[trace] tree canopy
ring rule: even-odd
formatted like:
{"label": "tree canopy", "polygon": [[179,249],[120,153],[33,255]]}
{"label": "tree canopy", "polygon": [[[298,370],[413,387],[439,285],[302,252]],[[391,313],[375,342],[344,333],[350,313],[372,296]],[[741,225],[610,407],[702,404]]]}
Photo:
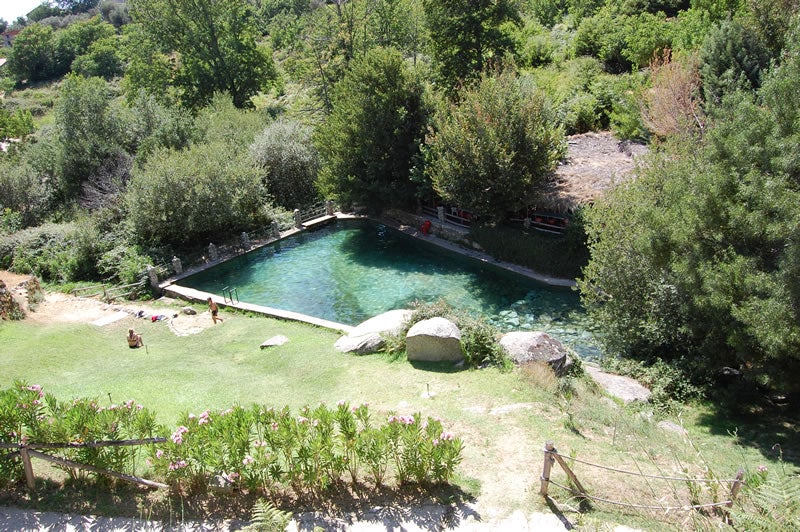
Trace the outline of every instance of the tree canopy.
{"label": "tree canopy", "polygon": [[473,212],[501,221],[506,213],[535,203],[536,194],[550,179],[556,164],[565,153],[563,130],[558,126],[546,96],[527,78],[521,78],[509,71],[495,76],[484,74],[474,86],[463,93],[461,101],[452,104],[435,116],[431,134],[427,140],[426,173],[437,193],[445,199]]}
{"label": "tree canopy", "polygon": [[320,177],[320,186],[325,193],[337,195],[344,203],[357,203],[379,210],[388,205],[408,205],[413,202],[416,188],[410,177],[423,137],[427,111],[424,104],[422,84],[406,64],[399,52],[393,49],[376,48],[353,62],[351,69],[335,87],[332,99],[332,111],[318,131],[316,139],[322,157],[323,165]]}
{"label": "tree canopy", "polygon": [[259,92],[274,75],[271,57],[257,43],[258,36],[255,18],[247,3],[236,0],[131,0],[131,13],[135,21],[141,24],[144,31],[167,52],[173,51],[179,53],[174,80],[175,85],[180,88],[182,101],[190,107],[201,107],[209,102],[216,91],[228,92],[237,108],[252,106],[250,98]]}
{"label": "tree canopy", "polygon": [[513,39],[504,24],[519,21],[519,13],[516,4],[508,0],[423,0],[426,20],[431,37],[431,51],[440,77],[448,87],[454,87],[457,83],[468,81],[481,73],[489,60],[501,61],[505,53],[513,48]]}

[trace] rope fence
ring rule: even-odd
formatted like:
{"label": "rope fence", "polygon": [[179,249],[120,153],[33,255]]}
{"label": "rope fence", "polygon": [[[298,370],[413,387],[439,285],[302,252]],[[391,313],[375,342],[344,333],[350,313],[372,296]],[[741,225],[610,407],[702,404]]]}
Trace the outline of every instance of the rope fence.
{"label": "rope fence", "polygon": [[607,499],[578,492],[568,487],[562,485],[550,479],[549,483],[575,495],[591,500],[616,505],[641,509],[664,510],[670,511],[679,510],[689,511],[689,510],[731,505],[733,501],[730,500],[712,503],[678,506],[668,506],[646,505],[627,503]]}
{"label": "rope fence", "polygon": [[[617,473],[652,479],[688,483],[731,483],[730,494],[728,500],[698,504],[688,504],[676,506],[638,504],[615,500],[589,494],[580,482],[573,471],[551,442],[546,442],[544,452],[544,461],[541,477],[540,494],[544,497],[548,497],[548,486],[552,484],[580,498],[620,506],[639,509],[673,511],[689,511],[707,508],[724,507],[731,507],[737,496],[743,483],[744,471],[740,470],[734,479],[694,478],[653,475],[630,471],[594,463],[574,458],[568,458],[577,463]],[[573,487],[564,486],[550,479],[552,467],[556,462],[561,466]]]}
{"label": "rope fence", "polygon": [[35,487],[35,478],[31,458],[35,458],[66,467],[85,470],[153,488],[169,488],[169,485],[134,476],[120,473],[46,454],[34,449],[65,449],[113,447],[147,445],[167,442],[165,437],[156,437],[155,438],[99,441],[56,443],[12,443],[0,442],[0,449],[17,449],[15,451],[5,454],[4,458],[19,456],[22,461],[28,489],[32,491]]}
{"label": "rope fence", "polygon": [[[666,476],[652,475],[624,470],[597,464],[572,457],[570,457],[569,460],[579,463],[618,473],[644,477],[648,478],[675,481],[692,482],[717,482],[721,483],[726,482],[731,483],[738,482],[740,479],[724,479],[702,478],[670,477]],[[555,453],[555,450],[551,451],[545,449],[545,453]]]}

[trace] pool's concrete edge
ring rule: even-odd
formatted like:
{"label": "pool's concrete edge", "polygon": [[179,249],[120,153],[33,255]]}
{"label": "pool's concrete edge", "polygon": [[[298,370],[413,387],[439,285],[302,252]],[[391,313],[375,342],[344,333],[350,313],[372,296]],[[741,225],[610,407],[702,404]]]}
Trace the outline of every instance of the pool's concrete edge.
{"label": "pool's concrete edge", "polygon": [[171,284],[163,288],[164,296],[195,302],[205,303],[209,297],[221,307],[227,307],[239,310],[261,314],[280,319],[302,322],[348,334],[352,331],[354,327],[294,312],[253,304],[232,301],[213,294],[175,284]]}
{"label": "pool's concrete edge", "polygon": [[[216,261],[203,264],[185,271],[181,275],[172,277],[159,284],[159,290],[166,296],[204,304],[210,296],[219,306],[257,313],[280,319],[302,322],[348,334],[355,327],[294,312],[253,304],[237,302],[209,293],[175,284],[180,280],[199,271],[215,266],[234,257],[226,256]],[[574,280],[557,278],[543,275],[524,267],[498,260],[478,250],[470,249],[449,240],[431,234],[425,235],[417,228],[403,223],[391,217],[382,217],[373,220],[393,228],[409,236],[474,259],[515,273],[552,286],[573,287],[577,284]],[[337,213],[332,216],[325,216],[305,223],[303,228],[297,228],[281,233],[280,237],[259,243],[250,250],[254,250],[305,230],[329,223],[337,219],[370,218],[365,216]]]}
{"label": "pool's concrete edge", "polygon": [[[575,280],[554,277],[541,274],[528,268],[496,259],[485,253],[478,250],[468,248],[447,239],[430,234],[426,235],[417,227],[411,226],[391,217],[381,217],[378,221],[405,234],[448,250],[474,259],[498,267],[552,286],[571,287],[578,286]],[[440,221],[433,221],[434,234],[438,225],[443,225]],[[465,233],[469,230],[463,229]],[[451,226],[451,230],[456,226]]]}

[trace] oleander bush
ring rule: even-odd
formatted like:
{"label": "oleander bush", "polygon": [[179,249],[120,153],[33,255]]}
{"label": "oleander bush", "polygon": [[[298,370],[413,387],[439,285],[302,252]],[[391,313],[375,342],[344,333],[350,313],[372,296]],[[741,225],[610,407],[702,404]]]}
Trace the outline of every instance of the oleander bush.
{"label": "oleander bush", "polygon": [[[183,415],[174,431],[155,423],[155,414],[131,400],[119,405],[101,406],[98,400],[85,398],[61,402],[38,386],[16,380],[11,387],[0,391],[0,441],[11,443],[70,443],[167,437],[166,443],[118,447],[76,447],[47,450],[50,454],[97,468],[163,479],[177,491],[201,493],[210,485],[270,494],[291,491],[300,496],[317,495],[341,483],[384,485],[393,480],[398,484],[432,485],[451,482],[462,456],[462,440],[445,430],[441,420],[429,417],[390,414],[384,422],[373,420],[366,403],[355,407],[341,401],[335,406],[304,407],[296,416],[286,408],[276,409],[258,405]],[[14,449],[0,449],[0,485],[9,485],[24,480],[23,466]],[[86,481],[91,477],[104,478],[97,473],[65,468],[72,481]]]}
{"label": "oleander bush", "polygon": [[176,488],[201,491],[214,479],[232,488],[238,487],[267,493],[289,489],[300,495],[317,495],[342,482],[384,484],[391,476],[399,484],[434,484],[450,482],[461,458],[462,442],[444,429],[440,420],[432,418],[424,419],[418,414],[406,416],[390,415],[384,424],[373,422],[367,405],[353,406],[341,401],[334,408],[321,404],[315,408],[305,407],[295,416],[286,407],[280,410],[257,405],[247,408],[238,406],[219,412],[205,411],[199,415],[185,414],[166,445],[154,448],[151,460],[155,471]]}
{"label": "oleander bush", "polygon": [[[41,386],[14,380],[12,387],[0,391],[0,441],[8,443],[77,443],[110,440],[141,439],[155,436],[165,430],[156,425],[154,413],[131,400],[118,405],[101,406],[97,399],[78,399],[62,402],[50,394],[45,394]],[[142,448],[134,446],[118,447],[76,447],[65,449],[48,449],[50,454],[86,465],[127,474],[135,474],[143,461]],[[0,449],[0,485],[15,483],[25,477],[21,460],[13,455],[16,449]],[[86,480],[92,473],[71,468],[63,468],[72,480]]]}

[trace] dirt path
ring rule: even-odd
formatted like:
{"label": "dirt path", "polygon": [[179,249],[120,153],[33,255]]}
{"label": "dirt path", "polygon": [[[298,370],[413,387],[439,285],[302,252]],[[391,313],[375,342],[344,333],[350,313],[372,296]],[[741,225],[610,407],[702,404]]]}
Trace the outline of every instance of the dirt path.
{"label": "dirt path", "polygon": [[197,334],[213,324],[211,317],[206,309],[198,308],[195,315],[184,314],[181,310],[181,306],[187,306],[180,301],[167,298],[160,298],[157,305],[152,302],[140,302],[106,303],[94,298],[78,297],[58,292],[46,292],[44,301],[28,308],[26,282],[30,280],[31,275],[20,275],[0,269],[0,280],[4,282],[14,298],[25,313],[25,319],[39,324],[62,323],[113,323],[116,316],[120,316],[124,313],[135,316],[141,312],[145,317],[165,315],[169,322],[169,328],[178,336]]}

